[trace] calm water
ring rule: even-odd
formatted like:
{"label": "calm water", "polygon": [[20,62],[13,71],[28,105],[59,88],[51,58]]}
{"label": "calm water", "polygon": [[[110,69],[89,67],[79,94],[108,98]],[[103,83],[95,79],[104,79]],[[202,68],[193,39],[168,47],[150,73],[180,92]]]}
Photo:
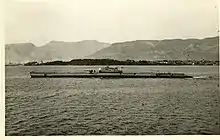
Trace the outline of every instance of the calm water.
{"label": "calm water", "polygon": [[220,134],[220,108],[218,72],[218,67],[214,66],[180,66],[176,67],[170,66],[166,67],[160,66],[133,66],[125,67],[124,71],[128,72],[137,71],[141,72],[150,71],[183,72],[193,75],[197,77],[205,76],[205,78],[185,79],[94,79],[60,78],[29,78],[29,71],[48,71],[67,72],[80,71],[84,69],[88,69],[91,67],[73,66],[58,66],[12,67],[8,66],[5,70],[5,131],[6,135],[101,135],[138,135],[161,134]]}

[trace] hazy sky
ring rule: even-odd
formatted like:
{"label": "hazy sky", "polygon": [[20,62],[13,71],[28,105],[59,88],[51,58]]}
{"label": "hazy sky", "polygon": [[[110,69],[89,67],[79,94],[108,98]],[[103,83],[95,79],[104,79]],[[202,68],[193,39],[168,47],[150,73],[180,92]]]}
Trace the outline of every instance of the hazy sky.
{"label": "hazy sky", "polygon": [[178,38],[201,38],[219,35],[218,34],[218,0],[5,0],[5,38],[6,43],[31,42],[37,45],[42,45],[52,40],[69,41],[92,40],[97,40],[111,43],[120,41],[137,40],[163,39]]}

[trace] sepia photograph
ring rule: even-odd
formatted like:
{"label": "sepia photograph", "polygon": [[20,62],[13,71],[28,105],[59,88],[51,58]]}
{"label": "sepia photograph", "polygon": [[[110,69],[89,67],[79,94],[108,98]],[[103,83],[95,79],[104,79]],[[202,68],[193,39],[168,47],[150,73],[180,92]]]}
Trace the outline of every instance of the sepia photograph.
{"label": "sepia photograph", "polygon": [[3,20],[4,28],[4,45],[2,49],[4,53],[4,108],[5,136],[97,136],[101,135],[110,136],[141,136],[164,135],[220,135],[220,103],[219,80],[219,0],[214,0],[4,0],[4,16]]}

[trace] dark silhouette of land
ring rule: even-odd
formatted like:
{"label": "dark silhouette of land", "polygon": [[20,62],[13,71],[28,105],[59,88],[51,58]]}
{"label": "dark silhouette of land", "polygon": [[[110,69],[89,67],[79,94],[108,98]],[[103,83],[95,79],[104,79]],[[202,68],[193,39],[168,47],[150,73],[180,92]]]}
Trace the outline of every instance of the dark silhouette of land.
{"label": "dark silhouette of land", "polygon": [[23,64],[26,66],[30,66],[47,65],[219,65],[219,61],[207,60],[170,60],[158,60],[154,61],[140,60],[139,61],[131,60],[122,61],[111,59],[74,59],[70,61],[59,61],[43,62],[39,62],[41,63],[34,61],[35,62],[30,62]]}

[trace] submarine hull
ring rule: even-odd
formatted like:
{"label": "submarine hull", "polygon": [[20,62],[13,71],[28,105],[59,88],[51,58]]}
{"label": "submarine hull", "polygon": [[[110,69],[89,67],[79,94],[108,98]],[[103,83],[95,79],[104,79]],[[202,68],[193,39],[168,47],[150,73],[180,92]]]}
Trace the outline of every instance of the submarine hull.
{"label": "submarine hull", "polygon": [[183,73],[91,73],[93,74],[89,73],[55,73],[37,72],[33,72],[31,73],[30,74],[31,78],[68,78],[66,77],[73,78],[193,78],[192,76],[186,75]]}

